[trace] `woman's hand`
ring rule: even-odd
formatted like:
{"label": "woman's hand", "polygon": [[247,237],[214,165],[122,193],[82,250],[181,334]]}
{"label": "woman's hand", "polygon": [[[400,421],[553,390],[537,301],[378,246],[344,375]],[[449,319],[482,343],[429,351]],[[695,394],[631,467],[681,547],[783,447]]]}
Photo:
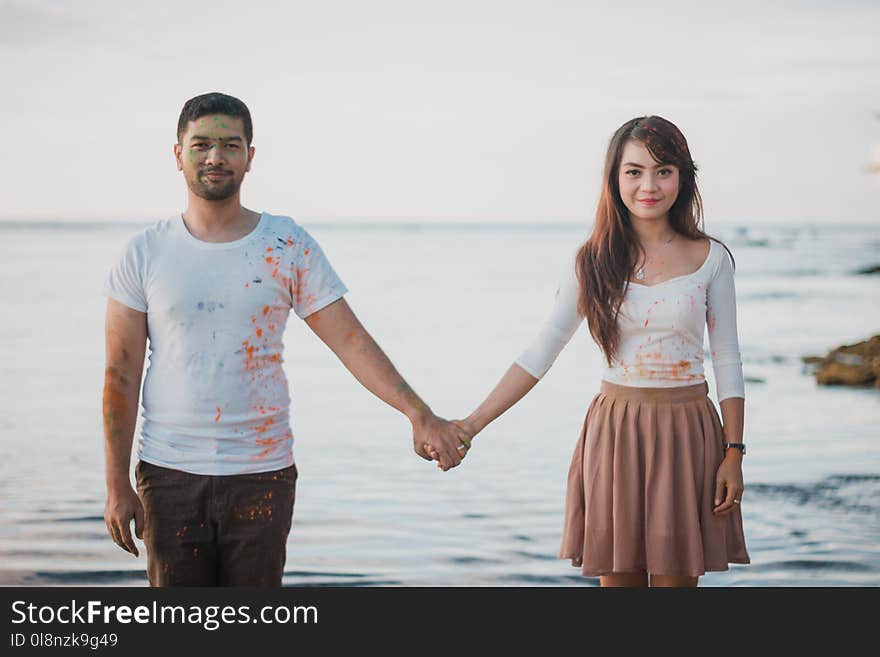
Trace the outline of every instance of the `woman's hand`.
{"label": "woman's hand", "polygon": [[[473,437],[518,401],[534,387],[539,380],[514,362],[509,368],[486,399],[466,419],[451,422],[459,428],[457,452],[462,459],[470,448],[470,442]],[[439,461],[443,458],[442,451],[433,450],[428,441],[422,441],[421,449],[435,460]],[[444,470],[448,469],[442,462],[438,465]]]}
{"label": "woman's hand", "polygon": [[717,516],[722,516],[733,512],[740,503],[744,489],[742,471],[742,455],[737,449],[729,449],[724,459],[716,472],[715,496],[713,512]]}

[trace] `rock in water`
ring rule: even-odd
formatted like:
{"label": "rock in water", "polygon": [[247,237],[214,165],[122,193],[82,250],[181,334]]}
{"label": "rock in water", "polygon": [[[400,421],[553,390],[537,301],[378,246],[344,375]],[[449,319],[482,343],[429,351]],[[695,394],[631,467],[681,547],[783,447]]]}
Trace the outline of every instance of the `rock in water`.
{"label": "rock in water", "polygon": [[[865,341],[851,345],[843,345],[831,351],[819,364],[815,372],[817,383],[821,385],[838,385],[861,386],[872,384],[880,388],[880,335],[876,335]],[[815,362],[815,357],[803,357],[804,363]]]}

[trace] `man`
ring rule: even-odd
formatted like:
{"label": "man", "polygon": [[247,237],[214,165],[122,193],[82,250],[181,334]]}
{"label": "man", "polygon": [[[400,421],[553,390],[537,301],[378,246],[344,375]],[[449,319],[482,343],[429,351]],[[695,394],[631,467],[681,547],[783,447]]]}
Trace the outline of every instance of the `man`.
{"label": "man", "polygon": [[[240,186],[254,159],[251,116],[243,102],[226,94],[210,93],[187,100],[179,118],[174,156],[189,188],[185,213],[147,228],[131,240],[107,278],[106,367],[103,401],[107,496],[104,520],[115,543],[135,555],[139,554],[130,532],[131,519],[147,547],[149,581],[153,586],[280,585],[292,515],[297,472],[293,457],[287,381],[282,368],[282,336],[291,308],[323,340],[364,387],[411,419],[415,452],[428,460],[427,445],[438,451],[443,470],[460,464],[470,440],[462,429],[437,417],[406,383],[342,298],[347,290],[314,239],[290,218],[254,212],[240,204]],[[130,485],[129,467],[147,338],[152,352],[143,390],[144,418],[136,473],[138,493]]]}

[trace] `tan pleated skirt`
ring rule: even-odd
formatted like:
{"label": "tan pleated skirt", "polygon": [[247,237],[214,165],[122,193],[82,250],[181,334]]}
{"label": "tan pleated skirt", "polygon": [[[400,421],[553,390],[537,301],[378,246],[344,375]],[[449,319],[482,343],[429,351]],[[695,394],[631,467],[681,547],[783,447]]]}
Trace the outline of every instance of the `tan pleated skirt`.
{"label": "tan pleated skirt", "polygon": [[574,454],[568,478],[562,543],[558,557],[568,559],[588,577],[620,572],[646,571],[651,574],[699,576],[708,571],[725,571],[730,563],[750,564],[744,537],[740,507],[721,517],[713,515],[716,472],[724,457],[722,425],[705,383],[677,388],[643,388],[622,386],[603,381],[599,392],[590,405]]}

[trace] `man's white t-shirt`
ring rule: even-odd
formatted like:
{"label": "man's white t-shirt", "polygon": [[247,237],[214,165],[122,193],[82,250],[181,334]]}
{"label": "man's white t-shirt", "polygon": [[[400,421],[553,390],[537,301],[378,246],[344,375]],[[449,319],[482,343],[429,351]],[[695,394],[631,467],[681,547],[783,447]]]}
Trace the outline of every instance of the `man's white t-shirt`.
{"label": "man's white t-shirt", "polygon": [[151,225],[130,240],[106,280],[104,294],[148,316],[149,362],[143,388],[143,424],[138,449],[138,458],[153,464],[197,474],[222,475],[264,472],[291,466],[293,460],[288,383],[283,370],[283,334],[291,308],[302,319],[341,298],[348,291],[315,240],[290,218],[263,213],[254,231],[237,241],[220,243],[201,242],[189,232],[180,216]]}

